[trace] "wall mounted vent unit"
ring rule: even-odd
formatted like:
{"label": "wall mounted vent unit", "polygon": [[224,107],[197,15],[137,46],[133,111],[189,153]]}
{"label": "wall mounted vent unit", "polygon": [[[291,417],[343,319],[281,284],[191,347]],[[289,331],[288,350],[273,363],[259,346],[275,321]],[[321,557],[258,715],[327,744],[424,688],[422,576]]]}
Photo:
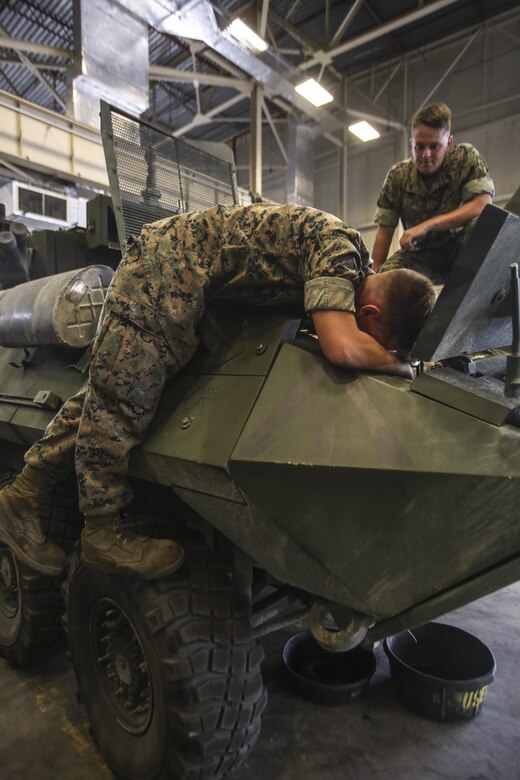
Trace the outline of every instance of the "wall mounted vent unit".
{"label": "wall mounted vent unit", "polygon": [[15,194],[14,212],[18,214],[23,215],[49,218],[63,224],[67,224],[67,198],[63,196],[17,183],[15,183],[14,195]]}
{"label": "wall mounted vent unit", "polygon": [[13,181],[5,184],[0,188],[0,202],[6,205],[6,218],[16,221],[22,219],[25,225],[32,230],[37,229],[66,229],[78,225],[82,227],[86,226],[86,199],[69,196],[19,181]]}

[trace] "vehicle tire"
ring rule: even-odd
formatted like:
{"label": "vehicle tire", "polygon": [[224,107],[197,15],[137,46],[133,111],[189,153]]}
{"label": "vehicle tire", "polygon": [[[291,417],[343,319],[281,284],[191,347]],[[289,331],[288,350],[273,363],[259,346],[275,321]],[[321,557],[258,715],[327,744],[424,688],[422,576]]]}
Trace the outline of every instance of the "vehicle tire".
{"label": "vehicle tire", "polygon": [[266,699],[260,668],[264,650],[252,639],[248,606],[236,593],[227,568],[214,560],[210,551],[199,542],[182,541],[187,557],[179,572],[152,582],[106,574],[84,565],[78,551],[69,558],[69,573],[63,587],[66,595],[66,625],[80,696],[89,717],[93,737],[103,758],[118,777],[136,780],[223,778],[242,761],[257,740]]}
{"label": "vehicle tire", "polygon": [[[65,642],[65,634],[62,627],[63,603],[61,592],[62,577],[52,577],[38,573],[16,558],[7,544],[0,543],[0,654],[14,666],[23,666],[40,659],[61,648]],[[71,550],[80,533],[82,522],[77,506],[77,500],[71,487],[59,485],[41,508],[42,526],[46,534],[67,552]],[[11,482],[15,475],[11,472],[0,475],[0,488]]]}

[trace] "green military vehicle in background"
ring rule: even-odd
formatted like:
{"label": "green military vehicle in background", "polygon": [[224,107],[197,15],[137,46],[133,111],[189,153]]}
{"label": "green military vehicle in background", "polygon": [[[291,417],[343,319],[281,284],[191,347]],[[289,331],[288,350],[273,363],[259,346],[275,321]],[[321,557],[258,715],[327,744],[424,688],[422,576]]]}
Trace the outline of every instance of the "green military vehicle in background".
{"label": "green military vehicle in background", "polygon": [[[415,381],[336,368],[323,359],[309,324],[282,306],[251,309],[212,306],[202,324],[202,346],[192,361],[167,387],[145,442],[132,455],[130,469],[136,496],[124,519],[127,526],[180,540],[186,550],[186,563],[172,576],[149,582],[102,573],[83,564],[78,542],[81,525],[73,476],[57,489],[52,503],[40,509],[46,532],[69,552],[67,570],[60,579],[39,575],[17,560],[7,545],[0,545],[0,651],[12,664],[25,664],[63,644],[65,628],[78,685],[99,751],[117,776],[134,779],[224,777],[245,758],[258,736],[266,698],[261,672],[261,636],[286,625],[306,625],[320,645],[334,653],[374,642],[432,619],[520,579],[520,409],[518,285],[516,263],[520,249],[520,221],[513,201],[509,210],[486,206],[462,252],[413,351],[420,363]],[[0,294],[0,441],[5,484],[23,464],[23,453],[42,433],[59,405],[85,383],[89,349],[108,283],[119,259],[119,243],[144,223],[167,213],[237,201],[231,162],[210,147],[192,147],[103,105],[103,128],[114,203],[101,195],[90,202],[87,231],[27,233],[19,223],[4,223],[0,239],[3,290]]]}

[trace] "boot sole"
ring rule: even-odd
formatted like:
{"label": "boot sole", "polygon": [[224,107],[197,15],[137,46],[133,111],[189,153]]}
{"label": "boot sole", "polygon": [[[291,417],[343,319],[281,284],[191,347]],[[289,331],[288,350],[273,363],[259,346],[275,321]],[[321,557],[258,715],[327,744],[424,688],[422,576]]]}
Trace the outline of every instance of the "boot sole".
{"label": "boot sole", "polygon": [[15,557],[20,560],[32,569],[40,573],[51,576],[56,576],[61,574],[64,570],[66,559],[64,554],[64,560],[61,566],[42,563],[34,559],[26,553],[6,531],[0,527],[0,540],[9,546]]}
{"label": "boot sole", "polygon": [[155,580],[173,573],[181,567],[185,558],[184,549],[180,556],[174,561],[163,567],[162,569],[156,570],[152,573],[144,574],[140,572],[136,569],[129,566],[122,565],[118,565],[108,562],[99,562],[98,560],[92,559],[82,550],[82,555],[84,563],[90,567],[97,569],[105,573],[120,575],[127,575],[137,577],[144,580]]}

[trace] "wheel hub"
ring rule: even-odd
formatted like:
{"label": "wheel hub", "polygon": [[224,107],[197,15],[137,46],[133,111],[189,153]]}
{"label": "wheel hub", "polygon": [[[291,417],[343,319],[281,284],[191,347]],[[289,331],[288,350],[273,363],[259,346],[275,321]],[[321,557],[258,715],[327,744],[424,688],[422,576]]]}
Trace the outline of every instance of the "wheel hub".
{"label": "wheel hub", "polygon": [[153,709],[153,696],[151,680],[145,655],[136,630],[126,613],[112,599],[104,598],[98,602],[93,611],[91,621],[92,650],[99,683],[110,703],[122,728],[134,735],[145,731],[151,720]]}
{"label": "wheel hub", "polygon": [[115,669],[116,673],[119,677],[120,681],[125,683],[129,687],[131,683],[131,671],[128,663],[126,658],[122,654],[118,654],[115,659]]}
{"label": "wheel hub", "polygon": [[18,580],[15,561],[9,548],[5,545],[0,545],[0,612],[9,619],[13,619],[17,614],[19,606],[19,601]]}

